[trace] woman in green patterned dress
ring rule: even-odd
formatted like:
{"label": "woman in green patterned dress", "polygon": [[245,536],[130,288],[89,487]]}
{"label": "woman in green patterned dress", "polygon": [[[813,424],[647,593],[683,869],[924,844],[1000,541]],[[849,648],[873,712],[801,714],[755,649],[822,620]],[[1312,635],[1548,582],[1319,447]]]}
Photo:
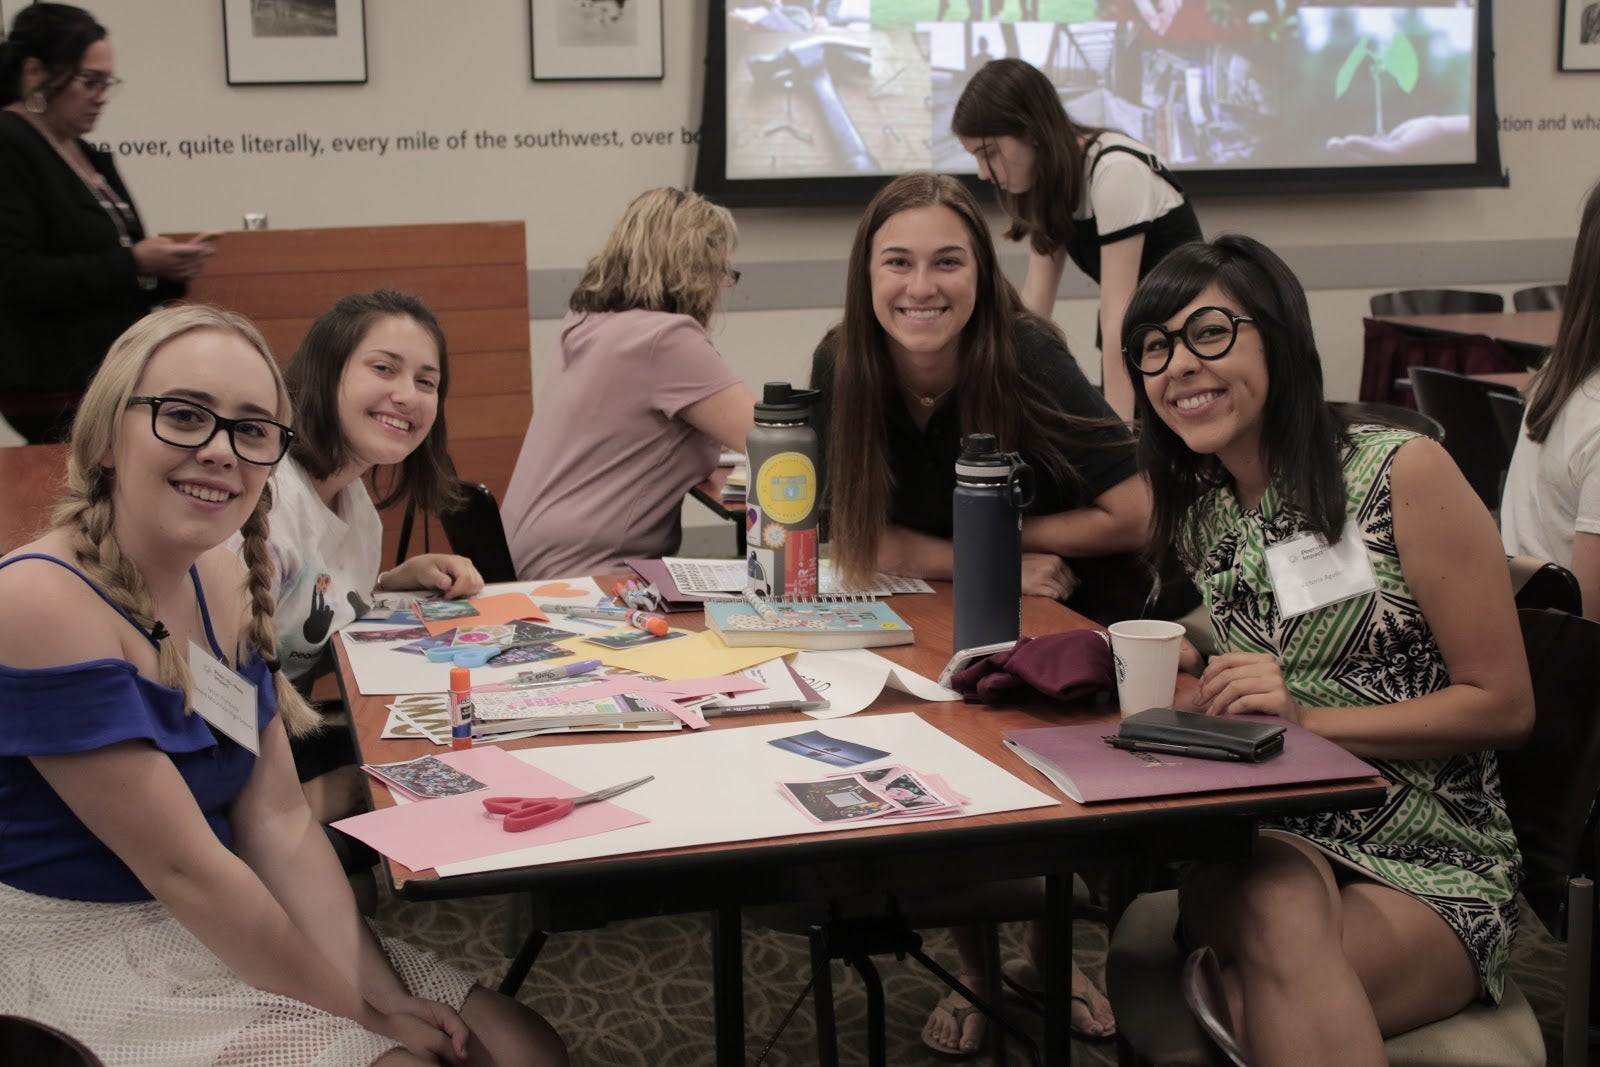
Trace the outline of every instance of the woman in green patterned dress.
{"label": "woman in green patterned dress", "polygon": [[1532,726],[1533,696],[1496,525],[1445,452],[1429,439],[1378,426],[1344,426],[1323,401],[1321,368],[1303,288],[1279,257],[1250,237],[1226,236],[1173,251],[1138,287],[1125,319],[1123,338],[1142,424],[1141,457],[1155,496],[1153,545],[1173,546],[1204,595],[1223,652],[1204,665],[1186,648],[1186,666],[1201,674],[1194,700],[1208,714],[1271,713],[1319,733],[1373,763],[1392,784],[1381,808],[1292,818],[1265,829],[1250,859],[1193,869],[1180,894],[1185,935],[1218,953],[1237,1035],[1258,1064],[1384,1064],[1382,1038],[1452,1014],[1476,998],[1498,998],[1515,915],[1521,861],[1501,796],[1494,749],[1520,744]]}

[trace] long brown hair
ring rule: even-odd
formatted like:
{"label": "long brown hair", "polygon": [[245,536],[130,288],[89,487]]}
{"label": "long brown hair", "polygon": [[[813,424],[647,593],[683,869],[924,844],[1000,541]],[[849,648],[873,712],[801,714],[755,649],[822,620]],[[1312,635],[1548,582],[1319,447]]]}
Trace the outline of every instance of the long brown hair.
{"label": "long brown hair", "polygon": [[872,289],[872,245],[877,232],[896,214],[921,207],[944,206],[960,217],[971,243],[976,280],[974,309],[961,334],[956,394],[961,432],[993,432],[1005,450],[1026,452],[1037,463],[1063,479],[1077,478],[1066,452],[1093,423],[1061,413],[1023,380],[1014,336],[1019,321],[1052,335],[1065,348],[1065,342],[1053,325],[1026,310],[1013,286],[1001,271],[985,219],[971,192],[953,177],[925,172],[901,175],[882,188],[869,205],[857,227],[849,259],[843,319],[829,331],[823,345],[833,352],[833,376],[827,464],[834,560],[850,584],[863,584],[874,571],[878,544],[887,525],[893,477],[889,462],[884,408],[898,391],[886,334],[874,311]]}
{"label": "long brown hair", "polygon": [[974,74],[956,103],[950,127],[957,136],[984,139],[1010,135],[1031,144],[1035,152],[1035,169],[1028,192],[1013,194],[997,189],[997,199],[1010,218],[1006,238],[1015,242],[1028,237],[1032,251],[1050,256],[1065,245],[1077,227],[1072,214],[1083,199],[1085,186],[1084,163],[1086,142],[1105,132],[1104,128],[1083,126],[1070,119],[1062,105],[1057,91],[1046,75],[1021,59],[1003,58],[988,62]]}
{"label": "long brown hair", "polygon": [[737,243],[737,231],[731,212],[695,193],[664,187],[643,192],[627,205],[598,254],[590,260],[569,299],[570,311],[615,312],[638,309],[685,314],[706,327],[719,307],[731,256]]}
{"label": "long brown hair", "polygon": [[1590,190],[1584,205],[1567,284],[1556,339],[1547,358],[1532,383],[1525,428],[1526,436],[1535,443],[1544,443],[1558,414],[1578,387],[1600,368],[1600,182]]}
{"label": "long brown hair", "polygon": [[[180,305],[155,312],[134,324],[115,342],[87,390],[74,421],[68,455],[65,493],[53,511],[53,526],[68,528],[79,567],[148,632],[157,625],[155,600],[136,564],[123,554],[114,532],[114,469],[102,467],[102,459],[114,446],[116,428],[150,359],[167,343],[194,330],[214,330],[237,335],[258,351],[271,371],[277,394],[276,419],[288,424],[292,409],[280,371],[260,333],[243,317],[205,305]],[[251,601],[247,635],[261,659],[276,662],[277,631],[271,585],[275,573],[267,545],[267,518],[272,502],[270,479],[242,529],[244,541],[241,553],[248,570],[246,591]],[[273,671],[278,711],[291,734],[316,730],[320,721],[281,671]],[[160,682],[189,694],[192,683],[184,653],[170,637],[157,643]]]}

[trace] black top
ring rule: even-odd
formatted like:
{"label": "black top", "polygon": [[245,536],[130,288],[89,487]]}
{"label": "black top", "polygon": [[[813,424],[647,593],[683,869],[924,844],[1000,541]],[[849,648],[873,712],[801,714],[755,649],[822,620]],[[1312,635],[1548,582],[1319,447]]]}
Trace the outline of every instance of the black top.
{"label": "black top", "polygon": [[[1197,216],[1186,197],[1181,204],[1156,219],[1126,227],[1113,233],[1101,234],[1098,230],[1098,221],[1094,216],[1074,221],[1074,232],[1064,247],[1070,259],[1088,276],[1099,284],[1101,271],[1100,246],[1117,242],[1141,233],[1145,236],[1138,273],[1141,280],[1169,252],[1185,243],[1203,239]],[[1096,158],[1088,178],[1092,181],[1093,170],[1109,153],[1122,152],[1139,159],[1182,196],[1184,190],[1156,157],[1126,145],[1106,144]]]}
{"label": "black top", "polygon": [[[107,211],[57,150],[23,116],[0,110],[0,413],[37,414],[38,398],[25,395],[46,392],[81,393],[116,337],[155,306],[183,295],[184,286],[163,282],[151,290],[140,286],[134,257]],[[129,208],[124,224],[131,245],[147,236],[111,156],[80,140],[79,149]]]}
{"label": "black top", "polygon": [[[891,387],[883,398],[893,485],[889,522],[941,538],[953,536],[952,496],[955,486],[955,468],[963,435],[955,392],[946,397],[933,412],[925,430],[918,430],[902,395]],[[1079,479],[1055,476],[1025,449],[1021,456],[1035,469],[1035,499],[1025,515],[1049,515],[1088,506],[1101,494],[1137,473],[1132,435],[1119,425],[1111,424],[1083,435],[1087,443],[1065,452]],[[1020,320],[1015,333],[1023,389],[1052,400],[1059,410],[1082,418],[1115,420],[1115,414],[1097,390],[1086,380],[1072,355],[1054,334]],[[810,382],[821,393],[813,409],[826,467],[832,397],[833,352],[826,338],[814,354]],[[971,427],[967,432],[988,432],[991,427]]]}

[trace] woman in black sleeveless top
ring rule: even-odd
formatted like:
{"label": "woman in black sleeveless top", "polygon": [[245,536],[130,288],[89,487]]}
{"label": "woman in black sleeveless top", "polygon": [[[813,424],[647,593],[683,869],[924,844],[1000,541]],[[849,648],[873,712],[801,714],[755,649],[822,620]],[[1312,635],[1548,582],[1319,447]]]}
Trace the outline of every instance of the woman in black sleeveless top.
{"label": "woman in black sleeveless top", "polygon": [[[1117,131],[1079,125],[1065,113],[1056,88],[1044,74],[1020,59],[1008,58],[988,62],[970,80],[953,111],[952,132],[977,159],[980,176],[994,184],[1012,223],[1006,235],[1010,240],[1028,239],[1031,255],[1022,297],[1029,310],[1049,319],[1067,257],[1100,285],[1099,337],[1120,338],[1123,314],[1139,280],[1174,247],[1203,237],[1195,214],[1175,179],[1147,147]],[[1114,410],[1126,420],[1133,413],[1133,389],[1115,345],[1102,355],[1104,394]]]}

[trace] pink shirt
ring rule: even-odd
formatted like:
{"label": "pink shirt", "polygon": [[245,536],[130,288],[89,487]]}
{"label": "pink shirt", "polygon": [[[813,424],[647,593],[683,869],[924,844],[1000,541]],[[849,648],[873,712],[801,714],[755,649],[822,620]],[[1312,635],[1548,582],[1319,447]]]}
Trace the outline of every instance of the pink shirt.
{"label": "pink shirt", "polygon": [[536,402],[536,408],[500,512],[518,577],[525,580],[576,576],[616,569],[627,556],[657,557],[675,552],[681,539],[680,507],[686,492],[715,468],[721,445],[677,416],[682,410],[739,382],[702,327],[689,316],[642,310],[608,313],[568,312]]}

